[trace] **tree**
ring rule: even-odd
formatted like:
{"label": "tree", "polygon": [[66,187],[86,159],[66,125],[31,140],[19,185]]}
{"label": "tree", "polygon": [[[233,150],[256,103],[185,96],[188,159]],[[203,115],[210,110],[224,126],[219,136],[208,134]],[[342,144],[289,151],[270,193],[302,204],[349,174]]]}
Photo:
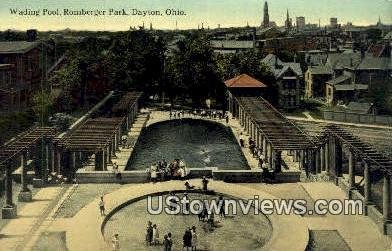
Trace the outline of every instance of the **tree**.
{"label": "tree", "polygon": [[41,126],[46,125],[48,124],[48,120],[49,116],[53,111],[53,101],[51,95],[43,91],[35,94],[33,98],[33,104],[32,108],[37,117],[40,122]]}
{"label": "tree", "polygon": [[178,51],[168,58],[166,65],[166,79],[169,83],[171,96],[174,96],[174,91],[176,94],[180,93],[184,96],[189,96],[192,100],[193,104],[198,106],[203,105],[207,98],[215,97],[216,99],[221,83],[217,71],[212,48],[209,41],[203,32],[197,32],[190,35],[182,41],[177,44]]}

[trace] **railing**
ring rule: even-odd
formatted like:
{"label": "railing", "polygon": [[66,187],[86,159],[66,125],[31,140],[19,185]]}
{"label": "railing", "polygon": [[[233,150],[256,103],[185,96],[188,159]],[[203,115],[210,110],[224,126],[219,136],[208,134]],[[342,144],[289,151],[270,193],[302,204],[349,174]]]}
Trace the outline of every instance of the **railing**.
{"label": "railing", "polygon": [[332,120],[342,122],[354,123],[369,124],[375,124],[392,126],[392,116],[373,115],[371,114],[363,114],[347,112],[329,111],[323,111],[323,116],[325,120]]}

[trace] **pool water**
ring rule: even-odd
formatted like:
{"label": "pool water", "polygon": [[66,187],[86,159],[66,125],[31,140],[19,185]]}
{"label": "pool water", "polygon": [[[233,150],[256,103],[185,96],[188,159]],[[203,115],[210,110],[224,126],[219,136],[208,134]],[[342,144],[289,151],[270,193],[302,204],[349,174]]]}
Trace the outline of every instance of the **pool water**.
{"label": "pool water", "polygon": [[179,120],[172,120],[153,124],[143,129],[138,141],[127,165],[127,170],[143,170],[151,166],[152,163],[165,159],[168,163],[177,158],[184,160],[187,166],[191,168],[217,167],[220,169],[237,170],[242,169],[249,169],[247,162],[230,128],[218,123],[194,119],[183,119]]}

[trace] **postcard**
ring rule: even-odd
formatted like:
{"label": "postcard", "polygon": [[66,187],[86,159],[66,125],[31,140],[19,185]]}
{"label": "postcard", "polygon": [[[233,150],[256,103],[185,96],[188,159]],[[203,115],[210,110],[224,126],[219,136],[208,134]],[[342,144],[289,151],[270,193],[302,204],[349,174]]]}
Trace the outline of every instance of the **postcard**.
{"label": "postcard", "polygon": [[64,0],[2,0],[0,8],[0,251],[149,251],[206,250],[324,251],[392,251],[392,0],[248,0],[244,1],[228,0]]}

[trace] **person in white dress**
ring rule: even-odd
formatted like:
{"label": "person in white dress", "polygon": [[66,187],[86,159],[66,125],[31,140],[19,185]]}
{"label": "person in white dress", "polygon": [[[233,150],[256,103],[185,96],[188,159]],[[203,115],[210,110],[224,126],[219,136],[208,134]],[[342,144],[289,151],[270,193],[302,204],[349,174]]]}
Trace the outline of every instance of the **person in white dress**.
{"label": "person in white dress", "polygon": [[157,180],[157,167],[154,163],[153,165],[151,165],[150,169],[150,173],[151,181],[156,182]]}
{"label": "person in white dress", "polygon": [[159,244],[159,232],[156,224],[154,224],[153,227],[153,238],[152,242],[154,246],[155,245]]}
{"label": "person in white dress", "polygon": [[114,235],[112,239],[112,247],[113,251],[117,251],[120,250],[119,236],[118,234],[114,234]]}

